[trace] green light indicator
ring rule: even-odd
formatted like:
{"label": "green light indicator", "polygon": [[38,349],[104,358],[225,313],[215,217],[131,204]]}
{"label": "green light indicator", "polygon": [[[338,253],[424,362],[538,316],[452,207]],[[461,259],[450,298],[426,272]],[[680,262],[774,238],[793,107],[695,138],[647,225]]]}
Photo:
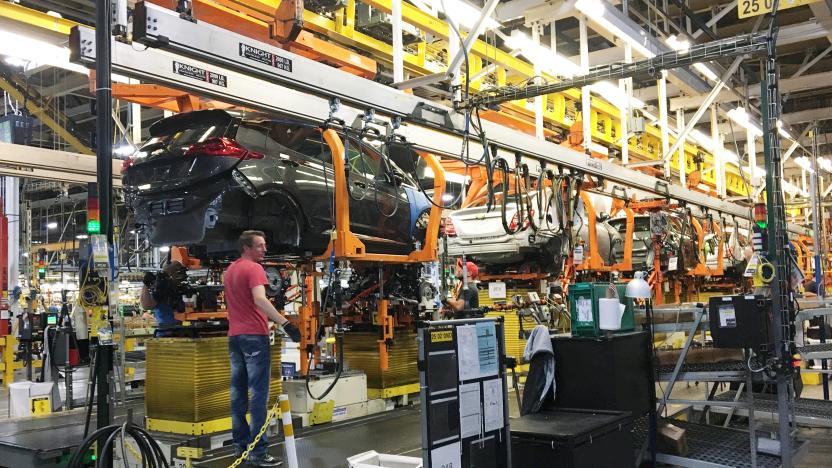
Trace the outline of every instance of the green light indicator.
{"label": "green light indicator", "polygon": [[99,220],[91,219],[93,220],[88,220],[87,224],[87,228],[88,234],[100,234],[100,222]]}

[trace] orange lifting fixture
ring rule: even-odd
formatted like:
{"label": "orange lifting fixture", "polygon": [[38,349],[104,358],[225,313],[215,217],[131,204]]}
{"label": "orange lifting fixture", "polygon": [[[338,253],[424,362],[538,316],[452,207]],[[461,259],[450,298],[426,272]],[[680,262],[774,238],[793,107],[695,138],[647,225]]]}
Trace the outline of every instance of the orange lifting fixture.
{"label": "orange lifting fixture", "polygon": [[695,276],[722,276],[724,272],[724,253],[725,247],[722,238],[722,230],[719,224],[712,219],[708,219],[705,226],[717,239],[717,263],[716,268],[709,268],[707,265],[707,257],[705,251],[705,240],[706,231],[697,218],[691,216],[691,223],[697,235],[698,254],[697,255],[697,265],[690,271],[690,275]]}
{"label": "orange lifting fixture", "polygon": [[584,204],[586,221],[588,231],[589,245],[589,252],[585,253],[583,262],[575,266],[575,270],[580,271],[588,270],[601,272],[622,271],[632,271],[632,252],[634,228],[634,213],[632,209],[626,206],[619,208],[624,211],[627,219],[624,243],[624,258],[622,262],[606,265],[599,253],[596,228],[597,223],[596,218],[596,212],[587,192],[581,191],[580,196]]}
{"label": "orange lifting fixture", "polygon": [[335,177],[335,229],[331,234],[330,244],[326,252],[316,259],[327,261],[331,255],[340,260],[398,263],[418,263],[435,261],[437,257],[438,234],[441,216],[442,197],[445,185],[444,171],[434,155],[418,152],[419,156],[424,159],[434,173],[433,202],[430,211],[425,241],[423,247],[406,255],[367,253],[364,243],[350,230],[349,199],[345,169],[344,148],[341,138],[334,129],[325,129],[322,134],[331,152]]}

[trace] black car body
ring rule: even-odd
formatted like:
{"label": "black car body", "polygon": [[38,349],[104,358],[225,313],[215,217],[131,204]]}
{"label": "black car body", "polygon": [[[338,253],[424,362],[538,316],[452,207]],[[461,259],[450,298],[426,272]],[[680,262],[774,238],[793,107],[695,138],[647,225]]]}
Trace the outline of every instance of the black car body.
{"label": "black car body", "polygon": [[[236,241],[242,230],[257,229],[266,232],[270,254],[319,254],[327,249],[334,218],[334,177],[330,151],[318,128],[300,123],[275,120],[263,115],[241,119],[221,110],[206,110],[180,114],[158,121],[150,127],[151,139],[141,147],[122,177],[127,203],[135,218],[136,227],[145,233],[152,245],[203,245],[208,255],[229,253],[237,249]],[[402,181],[412,180],[371,145],[355,137],[345,139],[348,172],[350,228],[365,244],[369,252],[390,253],[410,253],[419,243],[423,244],[430,205],[427,197],[413,185]]]}

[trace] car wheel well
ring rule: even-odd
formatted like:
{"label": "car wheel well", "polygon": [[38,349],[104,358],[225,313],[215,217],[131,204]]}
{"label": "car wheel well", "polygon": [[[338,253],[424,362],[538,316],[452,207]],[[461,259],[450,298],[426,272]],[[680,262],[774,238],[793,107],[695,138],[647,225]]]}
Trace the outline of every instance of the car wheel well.
{"label": "car wheel well", "polygon": [[308,220],[301,206],[291,194],[281,190],[268,190],[261,193],[257,199],[252,200],[249,211],[250,222],[249,224],[251,229],[261,230],[267,234],[267,240],[270,245],[276,247],[300,247],[303,236],[308,227]]}

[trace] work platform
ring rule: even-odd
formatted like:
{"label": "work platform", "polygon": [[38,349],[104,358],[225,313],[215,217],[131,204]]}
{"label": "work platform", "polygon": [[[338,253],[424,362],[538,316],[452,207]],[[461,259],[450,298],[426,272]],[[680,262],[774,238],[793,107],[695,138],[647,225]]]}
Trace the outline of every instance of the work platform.
{"label": "work platform", "polygon": [[[799,424],[811,427],[817,427],[832,428],[832,401],[807,398],[797,398],[793,401],[794,421]],[[778,415],[776,395],[755,393],[753,397],[755,418],[762,420],[776,420]],[[730,402],[735,401],[737,391],[726,391],[715,396],[709,403],[711,412],[725,414],[732,414],[738,416],[748,416],[748,408],[740,407],[720,406],[720,402]]]}
{"label": "work platform", "polygon": [[[656,458],[658,462],[676,466],[696,468],[704,467],[711,468],[751,468],[750,436],[747,431],[737,429],[691,423],[685,421],[671,420],[673,424],[685,430],[688,448],[686,457],[662,453],[658,453]],[[761,453],[757,453],[756,466],[760,468],[780,468],[780,457]],[[636,421],[633,431],[635,442],[642,443],[646,434],[648,425],[646,417]],[[793,460],[799,463],[800,459],[804,457],[808,451],[808,442],[795,439]],[[761,431],[758,435],[765,435]]]}

